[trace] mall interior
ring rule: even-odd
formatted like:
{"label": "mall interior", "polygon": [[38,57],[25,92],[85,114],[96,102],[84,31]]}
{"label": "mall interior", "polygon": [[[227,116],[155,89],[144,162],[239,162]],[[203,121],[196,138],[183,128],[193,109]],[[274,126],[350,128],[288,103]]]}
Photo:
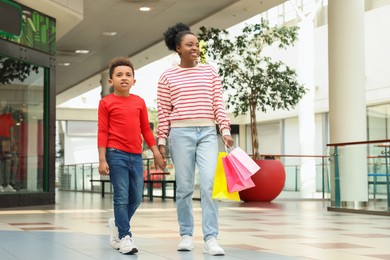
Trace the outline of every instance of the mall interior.
{"label": "mall interior", "polygon": [[[191,259],[352,259],[363,260],[390,259],[388,244],[390,237],[390,175],[389,171],[390,123],[390,75],[387,70],[390,66],[390,35],[385,33],[390,26],[390,0],[220,0],[216,1],[160,0],[0,0],[0,259]],[[256,184],[251,193],[240,192],[241,201],[220,199],[219,204],[219,230],[218,241],[225,251],[224,256],[211,256],[203,252],[202,220],[199,181],[196,175],[193,208],[195,221],[194,248],[191,252],[177,251],[179,235],[175,203],[175,171],[171,160],[164,175],[156,175],[148,148],[143,152],[145,181],[144,198],[131,223],[134,240],[140,250],[137,254],[124,255],[110,246],[108,220],[113,217],[113,191],[108,179],[100,176],[97,170],[97,105],[100,98],[109,93],[107,64],[113,57],[128,56],[136,67],[137,83],[133,91],[145,99],[153,129],[156,124],[156,83],[162,71],[177,64],[177,56],[168,51],[163,40],[163,32],[178,21],[188,24],[195,33],[201,26],[221,28],[237,34],[246,23],[255,23],[265,18],[274,26],[299,26],[299,36],[295,45],[282,50],[273,46],[266,47],[264,54],[286,63],[297,71],[298,78],[308,90],[296,108],[289,110],[256,111],[262,166],[252,178]],[[250,155],[252,151],[250,115],[234,116],[229,110],[234,143]],[[267,165],[277,164],[283,170],[266,172]],[[220,152],[225,149],[220,140]]]}

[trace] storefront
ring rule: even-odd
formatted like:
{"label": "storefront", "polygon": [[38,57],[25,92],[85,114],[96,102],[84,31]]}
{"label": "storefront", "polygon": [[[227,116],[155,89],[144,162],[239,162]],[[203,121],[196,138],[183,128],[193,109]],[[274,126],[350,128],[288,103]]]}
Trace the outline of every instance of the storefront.
{"label": "storefront", "polygon": [[8,0],[0,0],[0,185],[0,207],[11,207],[50,204],[55,204],[55,54],[56,32],[55,19],[24,6]]}

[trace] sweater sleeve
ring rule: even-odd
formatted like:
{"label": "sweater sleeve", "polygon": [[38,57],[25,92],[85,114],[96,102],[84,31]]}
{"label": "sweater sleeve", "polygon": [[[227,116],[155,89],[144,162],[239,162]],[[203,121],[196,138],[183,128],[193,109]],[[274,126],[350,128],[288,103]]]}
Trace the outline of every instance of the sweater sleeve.
{"label": "sweater sleeve", "polygon": [[215,68],[212,67],[213,83],[213,107],[215,118],[216,121],[219,126],[220,131],[222,135],[230,135],[230,119],[227,117],[226,112],[223,101],[222,88],[221,80],[215,69]]}
{"label": "sweater sleeve", "polygon": [[97,140],[98,142],[98,147],[107,147],[108,137],[108,119],[109,115],[104,101],[100,99],[98,109],[98,136]]}
{"label": "sweater sleeve", "polygon": [[164,74],[160,78],[158,83],[157,94],[158,121],[158,130],[157,128],[158,144],[166,145],[167,140],[169,133],[170,126],[170,122],[169,118],[172,111],[171,97],[170,95],[169,84]]}

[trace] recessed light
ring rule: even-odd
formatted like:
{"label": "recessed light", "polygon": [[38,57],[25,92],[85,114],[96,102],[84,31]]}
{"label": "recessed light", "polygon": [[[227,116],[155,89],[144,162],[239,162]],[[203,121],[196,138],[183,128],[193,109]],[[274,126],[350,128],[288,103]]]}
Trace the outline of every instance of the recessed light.
{"label": "recessed light", "polygon": [[58,63],[59,66],[70,66],[70,63],[66,62],[62,63]]}
{"label": "recessed light", "polygon": [[76,50],[75,53],[84,54],[90,53],[89,52],[89,50]]}
{"label": "recessed light", "polygon": [[108,32],[103,32],[102,35],[105,36],[114,36],[118,33],[117,32],[113,32],[107,31]]}
{"label": "recessed light", "polygon": [[146,6],[143,6],[138,9],[143,12],[147,12],[151,10],[151,8]]}

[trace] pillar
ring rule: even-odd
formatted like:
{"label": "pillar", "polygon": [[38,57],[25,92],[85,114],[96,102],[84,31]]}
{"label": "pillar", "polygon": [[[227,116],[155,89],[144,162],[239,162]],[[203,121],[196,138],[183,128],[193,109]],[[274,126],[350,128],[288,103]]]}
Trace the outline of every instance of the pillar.
{"label": "pillar", "polygon": [[105,71],[101,73],[101,78],[100,82],[101,86],[101,97],[103,97],[109,94],[110,92],[110,87],[111,87],[108,81],[109,81],[109,72],[107,71]]}
{"label": "pillar", "polygon": [[[328,5],[328,26],[329,70],[329,113],[330,143],[354,142],[367,140],[366,108],[365,95],[365,81],[364,14],[365,0],[329,0]],[[355,207],[366,204],[368,200],[367,169],[367,158],[366,145],[353,145],[347,146],[339,147],[339,158],[340,196],[341,206],[351,207]],[[333,171],[331,190],[332,195],[331,199],[333,206],[335,203],[335,180]]]}

